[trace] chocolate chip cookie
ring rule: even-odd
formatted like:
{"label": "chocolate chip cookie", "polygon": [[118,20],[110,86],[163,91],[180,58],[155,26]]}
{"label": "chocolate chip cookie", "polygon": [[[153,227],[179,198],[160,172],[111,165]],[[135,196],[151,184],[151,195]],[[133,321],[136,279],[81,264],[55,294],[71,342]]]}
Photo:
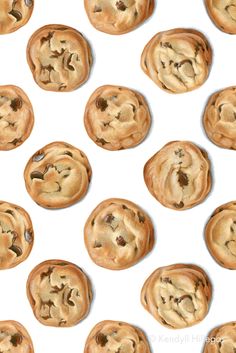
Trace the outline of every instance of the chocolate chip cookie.
{"label": "chocolate chip cookie", "polygon": [[107,320],[98,323],[92,330],[89,335],[86,342],[85,346],[84,353],[101,353],[99,352],[108,353],[114,352],[135,353],[135,352],[142,353],[151,353],[150,349],[149,344],[145,335],[140,329],[136,327],[125,322],[115,321],[111,321]]}
{"label": "chocolate chip cookie", "polygon": [[101,202],[91,213],[85,225],[84,232],[85,245],[91,258],[97,265],[113,270],[121,270],[132,266],[144,257],[152,249],[154,241],[154,234],[152,222],[148,215],[137,205],[127,200],[113,198]]}
{"label": "chocolate chip cookie", "polygon": [[144,48],[141,59],[141,66],[144,72],[162,89],[170,93],[184,93],[196,89],[204,83],[208,77],[212,59],[212,51],[206,38],[202,33],[192,29],[185,29],[179,28],[157,33]]}
{"label": "chocolate chip cookie", "polygon": [[92,298],[91,284],[88,278],[81,268],[69,262],[61,260],[48,260],[41,263],[32,270],[28,278],[27,285],[27,295],[34,314],[37,320],[41,323],[47,326],[64,327],[68,327],[76,325],[88,315]]}
{"label": "chocolate chip cookie", "polygon": [[8,321],[0,321],[0,349],[1,353],[34,353],[33,343],[29,334],[24,327],[20,323],[15,321],[10,320]]}
{"label": "chocolate chip cookie", "polygon": [[179,329],[188,327],[196,324],[204,319],[208,312],[211,299],[212,291],[211,284],[205,272],[199,267],[195,265],[177,264],[162,267],[155,270],[146,281],[143,286],[141,294],[141,302],[145,309],[162,325],[172,329]]}
{"label": "chocolate chip cookie", "polygon": [[231,353],[235,352],[236,348],[236,322],[230,322],[219,326],[215,328],[208,334],[204,348],[203,353]]}
{"label": "chocolate chip cookie", "polygon": [[227,33],[232,34],[236,34],[236,0],[205,0],[206,8],[210,17],[217,27],[221,30]]}
{"label": "chocolate chip cookie", "polygon": [[32,106],[30,101],[28,97],[24,91],[20,88],[16,86],[10,85],[0,86],[0,150],[10,150],[15,148],[21,145],[29,136],[32,130],[34,123],[34,115]]}
{"label": "chocolate chip cookie", "polygon": [[75,29],[68,26],[53,24],[51,25],[47,25],[37,30],[31,37],[28,43],[27,50],[27,60],[35,81],[41,88],[50,91],[72,91],[78,88],[88,79],[92,63],[92,57],[89,44],[82,34]]}
{"label": "chocolate chip cookie", "polygon": [[29,215],[24,209],[17,205],[12,204],[4,201],[0,201],[0,269],[6,269],[11,268],[16,266],[25,260],[29,255],[32,249],[34,240],[34,235],[32,223]]}
{"label": "chocolate chip cookie", "polygon": [[210,140],[214,143],[220,147],[232,149],[236,150],[236,86],[226,88],[215,93],[211,96],[206,106],[203,119],[204,128]]}
{"label": "chocolate chip cookie", "polygon": [[45,208],[63,208],[71,205],[77,202],[86,194],[89,184],[91,178],[92,172],[89,162],[86,156],[82,151],[67,143],[63,142],[54,142],[47,145],[35,153],[29,160],[25,168],[24,174],[26,189],[34,201]]}
{"label": "chocolate chip cookie", "polygon": [[34,6],[34,0],[1,0],[0,17],[0,34],[5,34],[13,32],[17,30],[28,22],[32,14],[32,13]]}
{"label": "chocolate chip cookie", "polygon": [[154,0],[124,0],[120,1],[108,0],[84,0],[85,8],[89,19],[92,25],[98,30],[109,34],[118,35],[123,34],[129,32],[133,30],[142,23],[148,18],[152,15],[154,7]]}
{"label": "chocolate chip cookie", "polygon": [[151,120],[149,109],[144,97],[139,93],[128,88],[118,86],[106,85],[96,89],[89,99],[85,109],[84,122],[86,130],[90,138],[99,146],[108,150],[118,150],[133,147],[140,143],[146,136],[150,128]]}
{"label": "chocolate chip cookie", "polygon": [[150,192],[163,206],[178,210],[184,210],[192,207],[202,202],[208,194],[211,188],[211,183],[210,162],[207,153],[191,142],[187,141],[174,141],[167,144],[150,159],[149,159],[144,168],[144,176],[145,182]]}

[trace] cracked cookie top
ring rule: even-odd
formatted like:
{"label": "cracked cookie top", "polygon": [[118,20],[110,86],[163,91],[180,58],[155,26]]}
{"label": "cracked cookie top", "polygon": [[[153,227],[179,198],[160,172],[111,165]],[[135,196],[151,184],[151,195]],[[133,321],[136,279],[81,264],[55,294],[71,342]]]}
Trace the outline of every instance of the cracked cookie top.
{"label": "cracked cookie top", "polygon": [[89,99],[85,109],[84,122],[86,130],[90,138],[99,146],[108,150],[117,150],[129,148],[137,145],[145,138],[150,128],[151,120],[149,109],[144,97],[139,93],[128,88],[118,86],[106,85],[96,89]]}
{"label": "cracked cookie top", "polygon": [[84,0],[85,8],[89,19],[91,23],[97,30],[111,34],[116,35],[123,34],[129,32],[133,30],[139,25],[152,15],[154,7],[154,0],[124,0],[120,1],[116,0]]}
{"label": "cracked cookie top", "polygon": [[28,22],[31,16],[34,6],[34,0],[1,0],[0,17],[0,34],[5,34],[13,32],[17,30]]}
{"label": "cracked cookie top", "polygon": [[34,115],[32,106],[30,100],[22,89],[16,86],[10,85],[5,86],[0,86],[0,150],[10,150],[15,148],[21,145],[29,136],[32,130],[34,123]]}
{"label": "cracked cookie top", "polygon": [[27,60],[35,81],[41,88],[50,91],[71,91],[76,89],[84,83],[88,79],[92,63],[92,59],[90,47],[87,41],[80,32],[73,28],[63,25],[47,25],[37,30],[31,37],[28,43],[27,50]]}
{"label": "cracked cookie top", "polygon": [[219,326],[215,328],[208,334],[206,343],[204,347],[203,353],[232,353],[236,351],[236,322],[230,322]]}
{"label": "cracked cookie top", "polygon": [[28,278],[27,285],[27,295],[34,314],[38,321],[46,326],[65,327],[73,326],[77,324],[87,316],[90,309],[90,305],[92,300],[92,294],[90,281],[84,272],[76,265],[66,261],[60,260],[48,260],[41,263],[32,270]]}
{"label": "cracked cookie top", "polygon": [[0,321],[0,352],[3,353],[34,353],[33,342],[32,344],[31,338],[29,334],[24,327],[20,323],[15,321],[10,320],[8,321]]}
{"label": "cracked cookie top", "polygon": [[205,0],[205,2],[208,13],[212,20],[219,29],[227,33],[232,34],[236,34],[236,0]]}
{"label": "cracked cookie top", "polygon": [[77,202],[86,194],[91,177],[92,171],[88,160],[86,156],[82,151],[67,143],[63,142],[54,142],[47,145],[35,153],[29,160],[25,168],[24,175],[26,188],[33,200],[41,206],[48,208],[61,208],[69,206]]}
{"label": "cracked cookie top", "polygon": [[179,28],[157,33],[149,42],[144,49],[141,58],[141,66],[144,72],[162,89],[170,93],[184,93],[195,89],[203,84],[206,80],[209,74],[212,58],[212,51],[206,38],[202,33],[192,29],[183,29]]}
{"label": "cracked cookie top", "polygon": [[141,294],[141,302],[145,309],[153,315],[155,319],[168,328],[175,329],[185,328],[196,324],[204,319],[208,312],[211,299],[212,289],[208,278],[205,272],[199,267],[194,265],[178,264],[162,267],[154,271],[146,281],[143,286]]}
{"label": "cracked cookie top", "polygon": [[12,204],[4,201],[0,201],[0,269],[6,269],[11,268],[16,266],[25,260],[29,255],[32,249],[34,240],[34,235],[32,223],[29,215],[24,209],[17,205]]}
{"label": "cracked cookie top", "polygon": [[150,159],[149,159],[144,168],[144,176],[145,182],[151,194],[164,206],[177,210],[184,210],[192,207],[202,202],[208,194],[211,188],[210,162],[206,152],[201,149],[191,142],[187,141],[174,141],[167,144]]}
{"label": "cracked cookie top", "polygon": [[152,222],[148,215],[137,205],[127,200],[114,198],[102,201],[93,211],[90,215],[85,225],[84,232],[85,244],[91,259],[98,265],[113,270],[119,270],[127,268],[133,265],[143,258],[152,249],[154,241],[154,234]]}
{"label": "cracked cookie top", "polygon": [[136,327],[125,322],[113,321],[107,320],[98,323],[92,330],[89,335],[85,344],[84,353],[118,353],[116,352],[124,353],[150,353],[150,349],[149,344],[145,335],[140,329]]}

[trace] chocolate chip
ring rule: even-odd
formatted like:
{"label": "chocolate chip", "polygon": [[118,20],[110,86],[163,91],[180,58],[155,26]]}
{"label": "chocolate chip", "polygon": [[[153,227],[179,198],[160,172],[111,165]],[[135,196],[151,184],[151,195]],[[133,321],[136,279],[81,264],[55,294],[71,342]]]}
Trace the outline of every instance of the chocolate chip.
{"label": "chocolate chip", "polygon": [[178,182],[181,187],[187,186],[189,184],[189,180],[187,174],[185,173],[181,170],[180,170],[177,172],[178,176]]}
{"label": "chocolate chip", "polygon": [[46,37],[42,37],[41,40],[41,45],[46,42],[51,40],[54,34],[54,32],[49,32],[47,36]]}
{"label": "chocolate chip", "polygon": [[102,8],[99,6],[95,5],[94,8],[93,12],[95,13],[99,13],[102,12]]}
{"label": "chocolate chip", "polygon": [[71,289],[68,294],[67,297],[67,303],[71,306],[75,306],[75,304],[71,299],[70,300],[73,289]]}
{"label": "chocolate chip", "polygon": [[73,65],[71,65],[71,62],[73,54],[70,54],[68,59],[67,60],[66,64],[68,69],[71,71],[75,71],[75,69]]}
{"label": "chocolate chip", "polygon": [[172,282],[169,277],[164,277],[166,278],[161,278],[161,280],[163,283],[167,283],[172,284]]}
{"label": "chocolate chip", "polygon": [[32,159],[34,162],[38,162],[42,160],[45,156],[46,155],[42,152],[43,153],[39,152],[38,153],[34,155]]}
{"label": "chocolate chip", "polygon": [[100,97],[98,98],[97,98],[95,103],[97,108],[101,110],[102,112],[105,111],[108,106],[107,101],[104,99]]}
{"label": "chocolate chip", "polygon": [[10,215],[14,216],[14,212],[11,210],[6,210],[5,213],[12,214]]}
{"label": "chocolate chip", "polygon": [[42,173],[38,171],[33,171],[30,175],[30,176],[32,180],[35,179],[39,179],[43,180],[44,178],[44,177],[43,173]]}
{"label": "chocolate chip", "polygon": [[108,341],[107,336],[106,336],[102,333],[98,333],[96,336],[95,341],[96,339],[96,343],[102,347],[104,347]]}
{"label": "chocolate chip", "polygon": [[161,296],[162,303],[165,304],[166,304],[166,302],[165,298]]}
{"label": "chocolate chip", "polygon": [[116,4],[117,9],[121,11],[125,11],[127,8],[127,7],[124,3],[123,1],[117,1]]}
{"label": "chocolate chip", "polygon": [[180,209],[184,207],[184,203],[182,201],[179,203],[174,203],[173,206],[178,209]]}
{"label": "chocolate chip", "polygon": [[42,280],[46,277],[50,277],[50,276],[53,272],[54,267],[49,267],[47,271],[46,272],[42,272],[40,275],[40,279]]}
{"label": "chocolate chip", "polygon": [[94,248],[101,248],[102,246],[102,244],[100,242],[96,241],[94,243]]}
{"label": "chocolate chip", "polygon": [[103,145],[108,144],[108,142],[102,138],[97,138],[96,142],[102,144]]}
{"label": "chocolate chip", "polygon": [[16,112],[17,110],[22,108],[22,99],[18,97],[19,98],[16,98],[12,100],[10,106],[12,109],[12,110]]}
{"label": "chocolate chip", "polygon": [[10,341],[14,347],[16,347],[22,343],[23,339],[22,335],[18,333],[14,333],[16,334],[12,335]]}
{"label": "chocolate chip", "polygon": [[125,240],[122,236],[120,236],[116,238],[117,245],[122,246],[122,247],[126,246],[127,242]]}
{"label": "chocolate chip", "polygon": [[19,22],[22,18],[22,14],[18,11],[13,9],[8,13],[11,15],[14,17],[15,17],[16,21]]}
{"label": "chocolate chip", "polygon": [[143,215],[143,213],[142,215],[139,211],[137,212],[138,218],[140,223],[144,223],[145,221],[145,217]]}
{"label": "chocolate chip", "polygon": [[15,253],[17,257],[21,256],[22,255],[22,251],[20,247],[13,245],[10,247],[8,248]]}
{"label": "chocolate chip", "polygon": [[24,235],[25,240],[29,243],[31,243],[33,239],[32,230],[25,230]]}
{"label": "chocolate chip", "polygon": [[72,157],[73,157],[73,154],[69,151],[65,151],[64,154],[69,156]]}
{"label": "chocolate chip", "polygon": [[31,7],[33,4],[33,0],[24,0],[25,4],[27,7]]}
{"label": "chocolate chip", "polygon": [[163,47],[173,49],[170,43],[168,42],[166,42],[162,44]]}
{"label": "chocolate chip", "polygon": [[115,218],[112,214],[107,214],[109,215],[106,215],[105,219],[104,219],[106,223],[111,224],[112,222]]}

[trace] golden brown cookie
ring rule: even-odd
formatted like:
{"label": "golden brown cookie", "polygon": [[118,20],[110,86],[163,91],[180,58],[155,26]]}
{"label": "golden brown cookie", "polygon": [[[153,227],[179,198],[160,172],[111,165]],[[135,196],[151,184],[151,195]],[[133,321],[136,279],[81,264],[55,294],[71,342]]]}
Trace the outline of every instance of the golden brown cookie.
{"label": "golden brown cookie", "polygon": [[0,349],[1,353],[34,353],[33,343],[29,334],[26,330],[23,325],[22,325],[18,322],[10,320],[8,321],[0,321]]}
{"label": "golden brown cookie", "polygon": [[109,34],[118,35],[123,34],[129,32],[133,30],[142,23],[148,18],[152,15],[154,7],[154,0],[124,0],[120,1],[108,0],[84,0],[85,8],[89,19],[92,25],[98,30]]}
{"label": "golden brown cookie", "polygon": [[236,150],[236,86],[226,88],[215,93],[211,96],[206,106],[203,119],[204,128],[210,140],[214,143],[220,147],[232,149]]}
{"label": "golden brown cookie", "polygon": [[144,72],[162,89],[170,93],[182,93],[196,89],[204,83],[208,77],[212,59],[212,51],[206,38],[202,33],[192,29],[185,29],[179,28],[157,33],[144,48],[141,59],[141,66]]}
{"label": "golden brown cookie", "polygon": [[28,97],[24,91],[20,88],[16,86],[10,85],[0,86],[0,150],[10,150],[15,148],[21,145],[29,136],[32,130],[34,123],[34,115],[32,106],[30,101]]}
{"label": "golden brown cookie", "polygon": [[108,150],[118,150],[133,147],[140,143],[146,136],[150,128],[151,120],[149,109],[144,97],[139,93],[128,88],[117,86],[106,85],[96,89],[89,99],[85,109],[84,122],[86,130],[90,138],[99,146]]}
{"label": "golden brown cookie", "polygon": [[140,329],[136,327],[125,322],[115,321],[106,320],[98,323],[92,330],[89,335],[85,344],[84,353],[111,353],[115,352],[126,353],[151,353],[150,349],[149,344],[145,335]]}
{"label": "golden brown cookie", "polygon": [[34,314],[37,320],[41,323],[47,326],[64,327],[68,327],[76,325],[87,316],[90,309],[90,305],[92,300],[92,295],[91,284],[88,278],[81,268],[72,263],[62,260],[47,260],[36,266],[31,272],[28,278],[27,285],[27,295]]}
{"label": "golden brown cookie", "polygon": [[34,6],[34,0],[1,0],[0,7],[0,34],[5,34],[13,32],[17,30],[28,22],[32,14],[32,13]]}
{"label": "golden brown cookie", "polygon": [[0,201],[0,269],[6,269],[11,268],[16,266],[25,260],[29,255],[32,249],[34,240],[34,235],[32,223],[29,215],[24,209],[17,205],[12,204],[4,201]]}
{"label": "golden brown cookie", "polygon": [[206,8],[210,17],[216,26],[221,30],[227,33],[232,34],[236,34],[236,0],[205,0]]}
{"label": "golden brown cookie", "polygon": [[121,270],[132,266],[144,257],[152,249],[154,241],[154,234],[152,222],[148,215],[137,205],[127,200],[112,198],[103,201],[92,211],[84,227],[84,237],[86,247],[91,258],[97,265],[113,270]]}
{"label": "golden brown cookie", "polygon": [[234,353],[236,350],[236,322],[230,322],[219,326],[215,328],[208,334],[204,348],[203,353]]}
{"label": "golden brown cookie", "polygon": [[215,260],[222,266],[229,269],[236,269],[236,201],[232,201],[220,206],[214,211],[205,228],[205,237],[207,246],[209,251]]}
{"label": "golden brown cookie", "polygon": [[204,319],[208,312],[211,299],[212,289],[211,284],[205,272],[199,267],[195,265],[177,264],[162,267],[155,270],[146,281],[143,286],[141,294],[141,302],[145,309],[160,323],[164,326],[173,329],[185,328],[196,324]]}
{"label": "golden brown cookie", "polygon": [[177,210],[184,210],[192,207],[202,202],[208,194],[211,188],[211,183],[210,162],[207,153],[191,142],[187,141],[174,141],[167,144],[152,157],[148,161],[145,165],[144,170],[144,176],[145,182],[150,192],[163,206]]}
{"label": "golden brown cookie", "polygon": [[82,85],[88,79],[92,63],[92,59],[90,47],[87,41],[80,32],[73,28],[63,25],[51,24],[53,25],[47,25],[37,30],[31,37],[28,43],[27,50],[27,60],[35,81],[41,88],[50,91],[71,91],[76,89]]}
{"label": "golden brown cookie", "polygon": [[41,206],[48,208],[63,208],[71,205],[77,202],[86,194],[89,184],[91,178],[92,172],[89,162],[86,156],[82,151],[67,143],[63,142],[54,142],[47,145],[35,153],[29,160],[25,168],[24,175],[26,188],[33,200]]}

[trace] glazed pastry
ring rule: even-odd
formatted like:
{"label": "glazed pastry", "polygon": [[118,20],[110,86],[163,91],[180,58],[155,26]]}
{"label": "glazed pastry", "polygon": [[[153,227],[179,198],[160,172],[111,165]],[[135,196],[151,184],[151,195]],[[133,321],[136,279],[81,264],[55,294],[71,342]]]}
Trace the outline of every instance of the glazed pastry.
{"label": "glazed pastry", "polygon": [[205,2],[208,13],[212,20],[219,29],[227,33],[232,34],[236,34],[236,0],[205,0]]}
{"label": "glazed pastry", "polygon": [[32,130],[34,123],[34,115],[32,106],[30,101],[27,95],[23,90],[16,86],[10,85],[0,86],[0,150],[10,150],[15,148],[21,145],[29,136]]}
{"label": "glazed pastry", "polygon": [[92,59],[90,47],[87,41],[80,32],[73,28],[63,25],[47,25],[37,30],[31,37],[28,43],[27,50],[27,60],[35,81],[41,88],[50,91],[72,91],[78,88],[88,79],[92,63]]}
{"label": "glazed pastry", "polygon": [[77,202],[86,194],[91,177],[92,171],[88,160],[86,156],[82,151],[67,143],[63,142],[54,142],[47,145],[35,153],[29,160],[25,168],[24,175],[26,188],[33,200],[41,206],[48,208],[61,208],[69,206]]}
{"label": "glazed pastry", "polygon": [[206,38],[202,33],[192,29],[183,29],[179,28],[158,33],[151,39],[144,49],[141,58],[141,66],[144,72],[161,88],[170,93],[184,93],[196,89],[204,83],[208,77],[212,59],[212,51]]}
{"label": "glazed pastry", "polygon": [[0,321],[0,349],[1,353],[34,353],[33,343],[29,334],[24,327],[20,323],[15,321],[10,320],[8,321]]}
{"label": "glazed pastry", "polygon": [[144,171],[144,176],[145,182],[150,192],[163,206],[178,210],[184,210],[192,207],[202,202],[208,194],[211,188],[210,162],[206,152],[201,149],[191,142],[185,141],[175,141],[167,144],[159,151],[145,164]]}
{"label": "glazed pastry", "polygon": [[204,348],[203,353],[231,353],[235,352],[236,348],[236,322],[230,322],[225,324],[224,324],[217,327],[212,330],[208,335]]}
{"label": "glazed pastry", "polygon": [[91,23],[97,30],[111,34],[116,35],[123,34],[129,32],[133,30],[142,23],[148,18],[152,15],[154,7],[154,0],[124,0],[120,1],[108,0],[84,0],[85,8],[89,19]]}
{"label": "glazed pastry", "polygon": [[188,327],[196,324],[204,319],[208,312],[211,299],[212,289],[208,278],[205,272],[199,267],[194,265],[178,264],[168,266],[159,268],[153,272],[143,285],[141,296],[141,302],[145,309],[162,325],[172,329],[179,329]]}
{"label": "glazed pastry", "polygon": [[41,263],[32,270],[28,278],[27,285],[27,295],[34,314],[37,320],[41,323],[47,326],[64,327],[68,327],[76,325],[87,316],[90,309],[90,305],[92,300],[92,294],[90,281],[84,272],[76,265],[66,261],[58,260],[49,260]]}
{"label": "glazed pastry", "polygon": [[86,130],[90,138],[99,146],[108,150],[118,150],[133,147],[140,143],[146,136],[150,127],[151,119],[148,106],[143,96],[137,92],[125,87],[107,85],[98,88],[91,96],[86,106],[84,117],[84,122]]}

